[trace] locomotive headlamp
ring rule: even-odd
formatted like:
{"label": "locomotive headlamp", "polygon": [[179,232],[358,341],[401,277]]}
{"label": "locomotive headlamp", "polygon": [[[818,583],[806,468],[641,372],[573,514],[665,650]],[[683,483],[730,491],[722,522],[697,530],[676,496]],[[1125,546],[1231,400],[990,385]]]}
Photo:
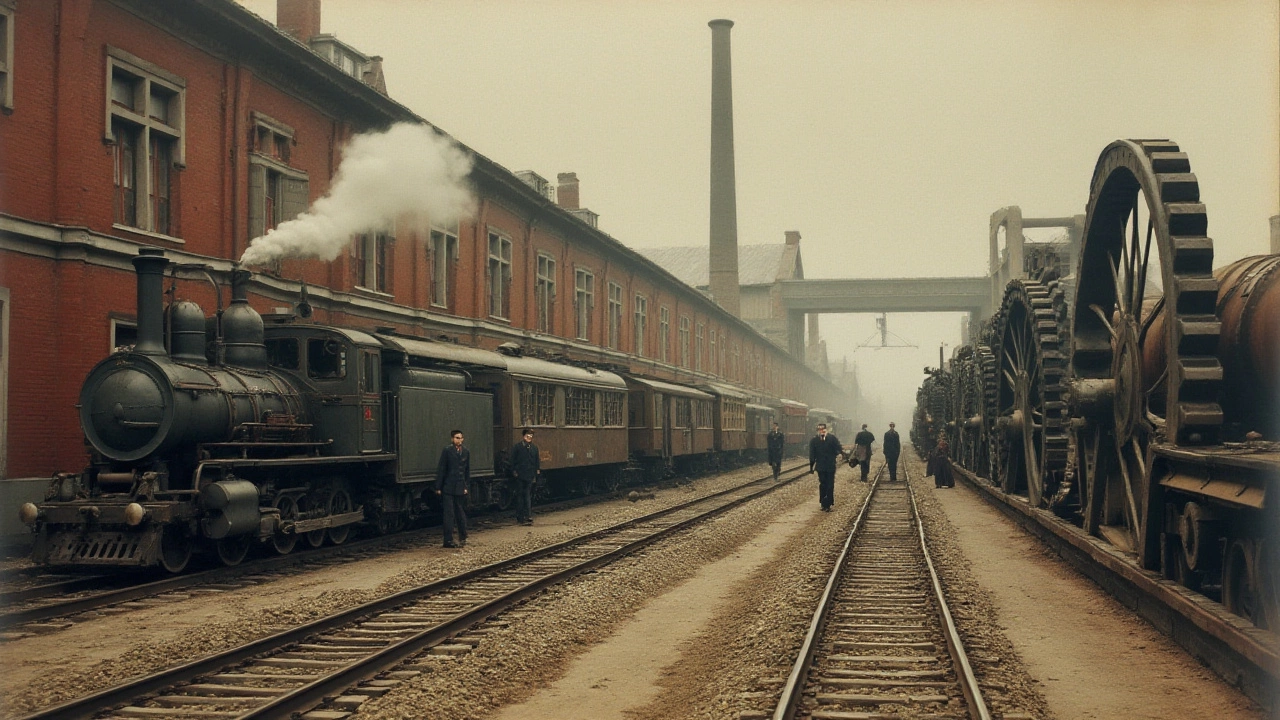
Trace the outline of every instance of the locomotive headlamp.
{"label": "locomotive headlamp", "polygon": [[144,507],[137,503],[130,503],[125,509],[124,514],[124,518],[127,525],[132,526],[136,526],[140,524],[146,519],[147,511]]}
{"label": "locomotive headlamp", "polygon": [[34,503],[28,502],[22,505],[19,510],[19,518],[22,523],[30,525],[36,522],[40,514],[39,509]]}

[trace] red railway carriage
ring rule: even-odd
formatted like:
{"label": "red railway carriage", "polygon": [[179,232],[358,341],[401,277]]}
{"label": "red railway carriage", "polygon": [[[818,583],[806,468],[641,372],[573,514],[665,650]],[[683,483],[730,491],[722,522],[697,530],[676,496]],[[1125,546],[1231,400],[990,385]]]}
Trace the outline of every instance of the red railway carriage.
{"label": "red railway carriage", "polygon": [[767,456],[767,436],[772,427],[772,423],[778,418],[779,414],[776,408],[761,404],[750,403],[746,404],[747,433],[747,444],[751,457],[764,460]]}
{"label": "red railway carriage", "polygon": [[746,404],[750,398],[746,393],[734,387],[718,383],[708,383],[700,387],[712,395],[713,421],[715,429],[714,450],[720,453],[741,453],[748,448],[746,413]]}
{"label": "red railway carriage", "polygon": [[628,376],[626,380],[630,395],[630,435],[633,453],[640,457],[662,458],[673,462],[713,452],[715,448],[713,406],[715,396],[697,389],[642,377]]}
{"label": "red railway carriage", "polygon": [[786,436],[786,447],[788,452],[799,452],[804,449],[814,430],[808,423],[808,405],[793,400],[781,399],[779,408],[781,429]]}

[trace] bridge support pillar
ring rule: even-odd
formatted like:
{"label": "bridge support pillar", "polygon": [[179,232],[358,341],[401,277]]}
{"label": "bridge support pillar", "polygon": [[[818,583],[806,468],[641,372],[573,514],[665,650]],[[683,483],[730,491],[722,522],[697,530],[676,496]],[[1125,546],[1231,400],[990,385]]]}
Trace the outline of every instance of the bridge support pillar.
{"label": "bridge support pillar", "polygon": [[801,311],[787,311],[787,329],[788,351],[792,356],[803,363],[805,359],[805,313]]}

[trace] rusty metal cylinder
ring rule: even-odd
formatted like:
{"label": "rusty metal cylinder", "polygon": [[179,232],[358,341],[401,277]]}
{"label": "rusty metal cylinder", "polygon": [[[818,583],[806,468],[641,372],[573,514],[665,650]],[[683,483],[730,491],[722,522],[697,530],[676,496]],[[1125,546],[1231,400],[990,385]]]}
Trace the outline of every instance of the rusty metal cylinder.
{"label": "rusty metal cylinder", "polygon": [[[1244,258],[1214,271],[1219,286],[1216,313],[1221,323],[1217,355],[1223,370],[1221,402],[1227,439],[1239,440],[1252,430],[1268,440],[1280,440],[1280,254]],[[1150,392],[1152,410],[1164,414],[1162,385],[1167,362],[1164,338],[1167,331],[1167,309],[1162,303],[1145,334],[1143,345],[1143,374],[1145,389]]]}

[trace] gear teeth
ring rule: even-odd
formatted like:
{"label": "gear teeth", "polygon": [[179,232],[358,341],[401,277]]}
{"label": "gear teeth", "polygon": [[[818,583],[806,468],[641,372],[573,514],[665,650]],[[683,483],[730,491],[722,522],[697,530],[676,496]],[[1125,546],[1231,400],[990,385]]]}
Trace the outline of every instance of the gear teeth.
{"label": "gear teeth", "polygon": [[1213,243],[1211,238],[1202,236],[1181,236],[1171,238],[1172,244],[1172,262],[1175,274],[1210,273],[1212,269],[1213,255]]}
{"label": "gear teeth", "polygon": [[1157,172],[1156,178],[1160,189],[1160,197],[1162,202],[1169,203],[1198,203],[1200,198],[1197,177],[1191,172],[1167,173],[1161,173]]}

